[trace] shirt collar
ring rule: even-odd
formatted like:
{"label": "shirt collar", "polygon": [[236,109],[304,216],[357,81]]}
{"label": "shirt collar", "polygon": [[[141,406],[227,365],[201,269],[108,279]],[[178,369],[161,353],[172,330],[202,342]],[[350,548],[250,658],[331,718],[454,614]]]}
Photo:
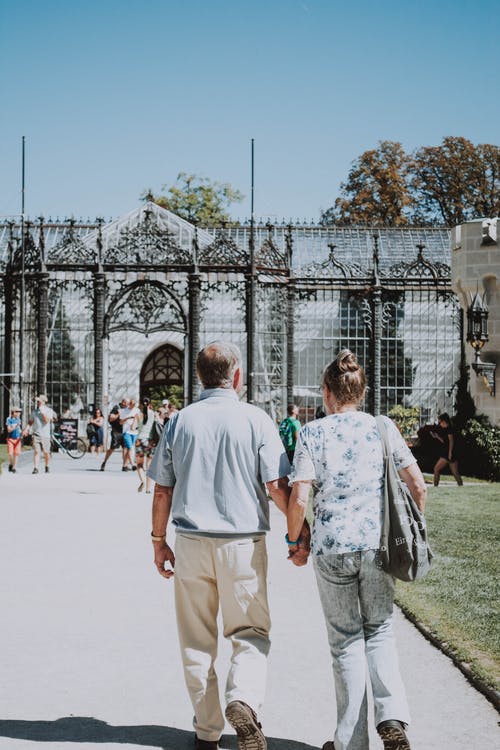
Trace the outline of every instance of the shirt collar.
{"label": "shirt collar", "polygon": [[202,400],[213,397],[221,397],[233,399],[238,401],[238,395],[233,388],[207,388],[201,392],[200,400]]}

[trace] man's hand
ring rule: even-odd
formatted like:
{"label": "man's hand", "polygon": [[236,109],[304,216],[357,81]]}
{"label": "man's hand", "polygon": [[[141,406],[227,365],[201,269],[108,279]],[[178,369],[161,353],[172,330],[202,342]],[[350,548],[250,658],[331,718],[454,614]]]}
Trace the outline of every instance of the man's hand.
{"label": "man's hand", "polygon": [[[154,543],[154,562],[160,575],[168,579],[169,578],[173,577],[174,573],[173,569],[175,565],[175,558],[173,550],[164,542]],[[165,567],[166,562],[170,564],[172,569]]]}

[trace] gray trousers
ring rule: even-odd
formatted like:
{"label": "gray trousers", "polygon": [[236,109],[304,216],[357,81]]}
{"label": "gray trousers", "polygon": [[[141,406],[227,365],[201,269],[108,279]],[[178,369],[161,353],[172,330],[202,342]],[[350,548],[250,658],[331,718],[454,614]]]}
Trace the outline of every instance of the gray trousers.
{"label": "gray trousers", "polygon": [[337,708],[337,727],[334,738],[335,750],[369,750],[368,732],[366,670],[366,664],[373,694],[376,725],[385,720],[395,719],[408,724],[410,718],[405,690],[400,673],[392,626],[394,583],[393,578],[377,567],[375,549],[351,553],[314,556],[314,564],[319,592],[325,618],[332,658]]}

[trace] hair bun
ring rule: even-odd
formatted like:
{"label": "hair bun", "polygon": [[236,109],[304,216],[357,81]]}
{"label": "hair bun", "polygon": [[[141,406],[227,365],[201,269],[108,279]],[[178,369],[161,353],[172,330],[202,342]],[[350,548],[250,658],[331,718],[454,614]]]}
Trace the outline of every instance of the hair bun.
{"label": "hair bun", "polygon": [[348,349],[345,349],[340,351],[337,357],[337,362],[338,368],[340,372],[354,372],[360,369],[360,366],[358,362],[355,354]]}

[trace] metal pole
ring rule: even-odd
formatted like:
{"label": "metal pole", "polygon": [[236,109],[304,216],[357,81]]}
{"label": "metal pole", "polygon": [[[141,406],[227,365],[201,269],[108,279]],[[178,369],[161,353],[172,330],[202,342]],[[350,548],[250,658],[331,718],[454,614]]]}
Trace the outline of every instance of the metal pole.
{"label": "metal pole", "polygon": [[22,162],[21,169],[22,173],[21,188],[21,275],[20,296],[19,335],[19,392],[20,406],[22,410],[22,414],[25,415],[24,382],[24,375],[23,371],[24,359],[23,355],[24,351],[24,336],[25,314],[25,136],[22,136]]}
{"label": "metal pole", "polygon": [[251,218],[252,226],[254,219],[254,140],[252,137],[251,142]]}
{"label": "metal pole", "polygon": [[254,199],[254,140],[252,137],[251,144],[251,215],[250,230],[249,253],[250,259],[249,270],[246,280],[246,322],[247,344],[247,401],[251,403],[255,400],[255,377],[254,372],[256,364],[255,355],[255,334],[256,312],[256,278],[255,255]]}

